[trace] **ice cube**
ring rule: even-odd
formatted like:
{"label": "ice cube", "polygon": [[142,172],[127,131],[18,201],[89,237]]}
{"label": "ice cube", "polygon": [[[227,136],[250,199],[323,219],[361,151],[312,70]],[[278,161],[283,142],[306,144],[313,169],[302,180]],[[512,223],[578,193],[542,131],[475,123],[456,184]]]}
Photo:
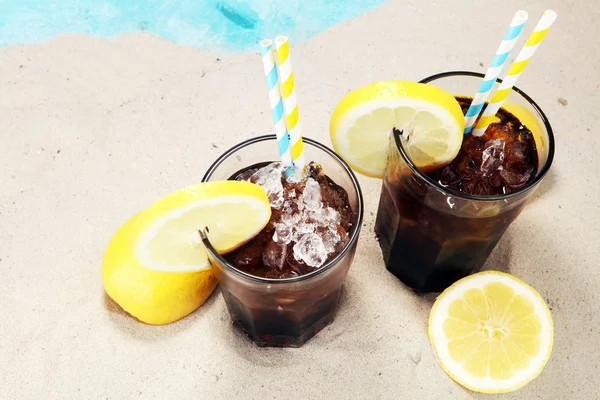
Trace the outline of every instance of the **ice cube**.
{"label": "ice cube", "polygon": [[288,200],[287,200],[285,201],[284,201],[281,211],[282,215],[289,215],[294,212],[293,211],[291,204],[292,203]]}
{"label": "ice cube", "polygon": [[315,231],[315,224],[311,223],[301,223],[296,226],[296,231],[300,233],[311,233]]}
{"label": "ice cube", "polygon": [[284,224],[285,223],[280,223],[275,225],[275,231],[273,237],[273,242],[281,244],[288,244],[292,241],[292,237],[293,231],[292,225]]}
{"label": "ice cube", "polygon": [[299,223],[302,219],[300,214],[299,213],[295,213],[290,209],[291,211],[287,212],[284,208],[284,211],[281,216],[281,222],[286,225],[291,226],[293,226]]}
{"label": "ice cube", "polygon": [[337,231],[336,226],[331,226],[323,233],[322,240],[324,245],[326,249],[328,254],[333,253],[336,249],[338,243],[340,242],[341,238]]}
{"label": "ice cube", "polygon": [[301,182],[304,177],[303,174],[303,170],[304,169],[300,168],[293,167],[293,172],[287,176],[286,181],[291,184],[297,183]]}
{"label": "ice cube", "polygon": [[346,229],[349,227],[352,216],[352,212],[350,207],[347,193],[344,188],[338,185],[325,175],[320,175],[317,179],[320,185],[321,189],[322,200],[325,207],[331,207],[336,210],[339,210],[341,225]]}
{"label": "ice cube", "polygon": [[262,185],[266,185],[265,191],[272,187],[268,184],[274,181],[278,181],[281,187],[281,183],[282,171],[283,169],[281,163],[277,162],[273,162],[255,171],[251,177],[251,181],[262,186]]}
{"label": "ice cube", "polygon": [[240,181],[251,181],[251,179],[255,172],[257,172],[252,169],[250,169],[243,172],[236,177],[235,180]]}
{"label": "ice cube", "polygon": [[292,240],[296,242],[300,241],[306,234],[314,233],[315,229],[316,229],[316,225],[312,223],[301,222],[294,226],[292,236]]}
{"label": "ice cube", "polygon": [[482,161],[480,169],[484,176],[487,176],[491,173],[500,169],[504,160],[505,141],[500,139],[492,139],[485,143],[484,150],[482,154]]}
{"label": "ice cube", "polygon": [[326,224],[330,224],[335,225],[339,222],[340,216],[338,212],[334,209],[330,207],[326,207],[328,208],[324,208],[322,212],[321,211],[322,221]]}
{"label": "ice cube", "polygon": [[340,215],[337,211],[330,207],[326,207],[315,210],[309,210],[305,211],[305,214],[311,222],[313,222],[322,227],[334,226],[338,224],[340,220]]}
{"label": "ice cube", "polygon": [[273,209],[280,209],[283,203],[284,199],[282,194],[280,192],[279,194],[275,193],[272,193],[268,196],[270,204]]}
{"label": "ice cube", "polygon": [[263,263],[268,266],[281,272],[284,268],[286,260],[288,253],[288,246],[286,245],[279,244],[273,241],[269,241],[264,249],[262,256]]}
{"label": "ice cube", "polygon": [[283,168],[281,163],[272,163],[256,171],[251,177],[251,181],[259,185],[264,189],[268,196],[270,203],[273,208],[278,209],[282,206],[284,200],[283,191],[282,178]]}
{"label": "ice cube", "polygon": [[309,266],[317,268],[323,265],[327,259],[328,252],[320,236],[315,233],[310,233],[302,236],[301,238],[293,247],[294,258],[302,261]]}
{"label": "ice cube", "polygon": [[302,202],[307,209],[315,211],[320,209],[322,206],[321,189],[319,183],[315,180],[311,178],[308,178],[302,193]]}

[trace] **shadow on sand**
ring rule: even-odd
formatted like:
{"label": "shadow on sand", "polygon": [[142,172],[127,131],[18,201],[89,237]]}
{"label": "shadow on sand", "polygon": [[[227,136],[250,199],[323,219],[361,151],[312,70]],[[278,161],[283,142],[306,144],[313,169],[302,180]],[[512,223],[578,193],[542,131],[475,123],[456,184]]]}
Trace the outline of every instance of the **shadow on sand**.
{"label": "shadow on sand", "polygon": [[201,306],[201,307],[179,320],[169,324],[163,325],[153,325],[142,322],[128,313],[121,307],[104,291],[103,298],[104,307],[108,312],[109,318],[114,325],[118,327],[121,332],[136,340],[145,341],[155,341],[163,339],[167,336],[172,336],[187,329],[194,324],[195,321],[210,311],[213,307],[220,295],[218,287]]}

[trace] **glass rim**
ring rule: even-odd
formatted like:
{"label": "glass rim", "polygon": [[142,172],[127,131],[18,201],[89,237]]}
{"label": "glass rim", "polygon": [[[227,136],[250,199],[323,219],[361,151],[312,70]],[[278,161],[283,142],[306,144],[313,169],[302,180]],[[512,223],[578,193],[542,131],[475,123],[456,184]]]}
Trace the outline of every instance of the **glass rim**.
{"label": "glass rim", "polygon": [[[207,239],[208,245],[205,246],[214,258],[227,270],[244,279],[259,283],[276,284],[293,283],[303,281],[320,275],[331,269],[336,265],[340,263],[343,259],[357,243],[362,225],[364,206],[362,192],[356,176],[352,170],[344,160],[328,147],[315,140],[303,136],[303,142],[319,149],[326,153],[341,165],[350,178],[358,199],[357,204],[355,229],[352,232],[350,239],[342,251],[333,259],[319,268],[307,274],[291,278],[268,278],[258,277],[247,273],[236,268],[217,252]],[[269,134],[251,138],[241,142],[227,150],[213,162],[202,178],[202,182],[208,181],[214,173],[217,168],[228,158],[241,149],[260,142],[271,140],[276,141],[276,136],[273,134]]]}
{"label": "glass rim", "polygon": [[[534,109],[538,114],[545,128],[548,135],[548,153],[546,161],[542,168],[531,183],[513,192],[500,195],[484,196],[472,195],[443,187],[418,169],[413,163],[405,152],[398,135],[393,135],[396,145],[402,157],[412,172],[444,194],[465,199],[486,202],[505,200],[519,196],[527,192],[537,186],[541,180],[547,173],[553,161],[555,150],[555,143],[553,131],[548,119],[543,111],[533,99],[515,85],[512,89],[524,98]],[[426,84],[442,78],[460,76],[466,76],[480,78],[484,78],[485,74],[471,71],[448,71],[428,76],[418,82]],[[503,79],[497,78],[496,82],[501,83]]]}

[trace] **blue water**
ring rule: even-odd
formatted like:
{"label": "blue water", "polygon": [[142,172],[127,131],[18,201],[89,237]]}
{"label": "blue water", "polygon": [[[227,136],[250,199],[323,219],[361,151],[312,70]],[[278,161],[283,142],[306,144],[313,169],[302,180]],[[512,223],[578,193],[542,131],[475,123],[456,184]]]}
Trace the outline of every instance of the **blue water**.
{"label": "blue water", "polygon": [[177,44],[187,45],[212,51],[257,51],[257,43],[264,38],[272,38],[280,34],[288,35],[293,43],[301,42],[329,27],[358,15],[383,4],[386,0],[198,0],[0,0],[0,46],[41,42],[60,34],[75,33],[106,37],[139,31],[151,32]]}

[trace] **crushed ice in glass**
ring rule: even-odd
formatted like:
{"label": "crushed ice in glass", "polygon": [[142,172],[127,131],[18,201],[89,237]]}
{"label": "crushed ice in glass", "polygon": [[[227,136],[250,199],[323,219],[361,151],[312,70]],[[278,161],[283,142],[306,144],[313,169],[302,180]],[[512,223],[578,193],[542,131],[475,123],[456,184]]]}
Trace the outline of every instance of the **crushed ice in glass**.
{"label": "crushed ice in glass", "polygon": [[280,223],[275,225],[275,232],[273,236],[273,241],[277,243],[288,244],[292,241],[293,233],[292,226],[284,223]]}
{"label": "crushed ice in glass", "polygon": [[313,178],[308,178],[305,185],[304,190],[301,197],[302,202],[308,210],[314,211],[318,211],[323,208],[321,197],[321,190],[319,185]]}
{"label": "crushed ice in glass", "polygon": [[270,203],[273,208],[279,209],[283,202],[283,186],[281,180],[281,175],[283,171],[283,166],[279,163],[272,163],[258,170],[250,177],[250,181],[259,185],[264,189],[268,196]]}
{"label": "crushed ice in glass", "polygon": [[330,253],[335,251],[338,243],[339,243],[341,238],[340,237],[337,231],[330,226],[327,229],[323,234],[322,239],[326,250]]}
{"label": "crushed ice in glass", "polygon": [[345,190],[336,184],[324,174],[320,165],[316,163],[309,163],[303,173],[297,171],[286,178],[280,162],[269,164],[254,171],[251,175],[241,174],[236,179],[249,181],[261,185],[267,194],[272,208],[272,215],[270,223],[258,236],[246,245],[232,253],[228,258],[234,265],[256,270],[266,267],[271,268],[263,276],[275,278],[282,278],[301,275],[321,267],[341,252],[349,240],[352,213]]}
{"label": "crushed ice in glass", "polygon": [[308,233],[302,235],[293,247],[294,257],[298,260],[303,262],[312,267],[318,267],[324,264],[327,258],[328,252],[321,237],[316,233]]}

